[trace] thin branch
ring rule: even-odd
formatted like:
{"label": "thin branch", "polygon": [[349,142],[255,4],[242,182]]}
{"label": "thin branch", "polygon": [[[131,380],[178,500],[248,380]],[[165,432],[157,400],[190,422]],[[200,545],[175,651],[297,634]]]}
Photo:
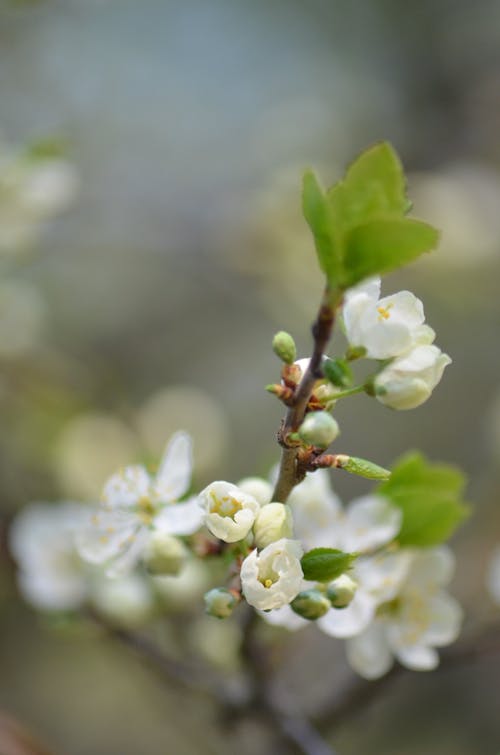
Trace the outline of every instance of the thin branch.
{"label": "thin branch", "polygon": [[278,479],[273,494],[272,501],[285,502],[293,487],[300,482],[304,475],[297,467],[297,447],[290,444],[288,440],[290,433],[297,431],[305,416],[308,403],[314,388],[315,382],[323,376],[322,367],[323,357],[331,337],[335,320],[336,309],[339,303],[339,297],[333,295],[331,291],[327,288],[324,293],[322,301],[315,321],[312,327],[312,333],[314,341],[313,352],[308,367],[297,388],[292,402],[279,433],[279,441],[283,448]]}

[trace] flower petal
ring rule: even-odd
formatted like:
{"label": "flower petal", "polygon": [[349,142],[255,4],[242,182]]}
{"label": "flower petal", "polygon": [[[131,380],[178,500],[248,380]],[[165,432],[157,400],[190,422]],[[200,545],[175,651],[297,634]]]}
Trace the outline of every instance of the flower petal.
{"label": "flower petal", "polygon": [[388,500],[380,496],[368,495],[353,500],[346,508],[346,517],[343,530],[343,549],[347,551],[364,552],[375,549],[390,542],[400,530],[402,521],[402,512]]}
{"label": "flower petal", "polygon": [[433,648],[418,644],[411,645],[401,645],[393,649],[394,653],[401,664],[410,669],[422,671],[435,669],[439,663],[439,657],[437,652]]}
{"label": "flower petal", "polygon": [[76,533],[76,547],[81,557],[90,563],[101,564],[125,551],[141,527],[140,521],[132,514],[125,514],[119,511],[107,511],[97,510],[90,523]]}
{"label": "flower petal", "polygon": [[184,432],[177,432],[170,440],[163,455],[154,484],[154,489],[157,497],[164,502],[174,502],[183,496],[188,490],[191,478],[192,468],[192,444],[190,436]]}
{"label": "flower petal", "polygon": [[183,502],[174,504],[167,504],[155,518],[153,522],[154,528],[169,535],[190,535],[196,532],[203,524],[205,515],[198,497],[193,497]]}
{"label": "flower petal", "polygon": [[366,679],[376,679],[388,672],[393,664],[393,657],[386,638],[383,623],[378,621],[373,624],[363,633],[355,637],[348,639],[346,643],[346,652],[349,663],[356,672]]}
{"label": "flower petal", "polygon": [[268,624],[285,628],[290,631],[296,631],[305,627],[311,623],[294,612],[289,605],[285,605],[279,608],[268,611],[260,611],[258,612],[261,616]]}
{"label": "flower petal", "polygon": [[332,609],[316,622],[319,628],[325,633],[332,637],[343,638],[351,637],[359,634],[367,628],[374,617],[377,604],[377,601],[364,590],[359,589],[351,602],[346,608],[340,609]]}
{"label": "flower petal", "polygon": [[455,641],[459,635],[463,618],[463,611],[458,601],[444,591],[440,591],[436,596],[430,598],[429,603],[430,624],[423,636],[423,641],[427,644],[434,646],[445,646]]}
{"label": "flower petal", "polygon": [[150,536],[150,532],[146,527],[141,527],[134,536],[133,540],[129,540],[126,549],[122,551],[120,555],[111,561],[105,572],[107,576],[112,578],[125,576],[132,571],[139,561],[143,553],[148,540]]}
{"label": "flower petal", "polygon": [[105,485],[102,496],[102,500],[105,506],[109,508],[118,508],[126,509],[135,506],[140,499],[147,496],[149,492],[150,478],[143,466],[137,465],[126,467],[111,477]]}

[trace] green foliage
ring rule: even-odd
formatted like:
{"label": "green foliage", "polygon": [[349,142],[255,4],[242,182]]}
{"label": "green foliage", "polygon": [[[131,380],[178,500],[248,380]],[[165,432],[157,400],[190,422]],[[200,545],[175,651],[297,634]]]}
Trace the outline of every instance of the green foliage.
{"label": "green foliage", "polygon": [[337,457],[340,468],[352,474],[363,477],[367,479],[378,480],[388,480],[391,475],[390,471],[370,461],[358,457],[339,455]]}
{"label": "green foliage", "polygon": [[455,467],[443,464],[430,464],[420,453],[412,453],[403,457],[392,471],[390,479],[379,486],[378,492],[386,497],[403,511],[403,524],[397,541],[402,545],[407,546],[413,545],[422,547],[436,545],[448,539],[457,527],[468,515],[469,509],[462,499],[462,494],[465,484],[464,475]]}
{"label": "green foliage", "polygon": [[350,569],[358,554],[346,553],[340,550],[328,548],[316,548],[305,553],[301,560],[301,563],[305,579],[313,581],[328,582],[335,579]]}
{"label": "green foliage", "polygon": [[437,246],[438,232],[423,222],[403,217],[410,207],[406,194],[404,173],[397,155],[388,143],[383,142],[373,146],[361,154],[349,167],[343,179],[325,193],[312,171],[306,172],[303,185],[303,209],[305,218],[313,233],[320,266],[326,276],[331,289],[347,289],[370,275],[386,273],[412,261],[425,251],[429,251]]}

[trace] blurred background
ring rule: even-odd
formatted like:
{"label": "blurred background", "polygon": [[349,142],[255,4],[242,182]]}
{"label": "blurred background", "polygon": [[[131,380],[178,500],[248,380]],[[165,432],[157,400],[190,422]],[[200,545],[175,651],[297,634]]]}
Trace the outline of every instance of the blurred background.
{"label": "blurred background", "polygon": [[[404,161],[416,213],[444,231],[440,250],[385,281],[385,292],[408,288],[425,301],[426,317],[454,362],[430,401],[414,412],[393,413],[366,397],[345,401],[338,411],[343,449],[388,465],[406,449],[418,447],[433,458],[461,465],[469,475],[474,514],[455,540],[459,568],[452,590],[467,607],[467,629],[499,614],[483,586],[490,556],[500,539],[499,487],[500,431],[500,4],[492,0],[421,0],[417,5],[391,0],[252,0],[0,0],[0,517],[4,524],[32,500],[95,500],[108,474],[129,461],[157,459],[169,435],[181,426],[195,437],[195,485],[267,472],[279,456],[274,439],[282,411],[263,386],[278,379],[278,364],[269,347],[275,330],[291,330],[304,357],[310,346],[309,328],[322,286],[312,246],[300,209],[300,181],[303,168],[313,165],[330,185],[357,152],[378,139],[391,140]],[[251,719],[229,729],[216,717],[212,700],[164,686],[132,655],[85,627],[42,619],[17,596],[12,566],[4,548],[0,578],[0,704],[54,754],[142,755],[275,752],[267,730]],[[497,658],[478,665],[398,678],[376,701],[329,732],[340,753],[494,755],[499,749]],[[283,657],[276,684],[306,710],[321,708],[350,677],[341,645],[311,628],[297,635],[273,634]],[[215,637],[212,622],[175,613],[168,632],[184,632],[186,644],[222,670],[232,670],[240,640],[234,627]],[[333,483],[346,501],[368,489],[368,484],[337,474]]]}

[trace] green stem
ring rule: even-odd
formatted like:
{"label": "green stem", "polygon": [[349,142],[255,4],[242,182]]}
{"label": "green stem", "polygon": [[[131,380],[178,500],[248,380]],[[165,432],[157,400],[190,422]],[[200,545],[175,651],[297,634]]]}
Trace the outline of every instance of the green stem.
{"label": "green stem", "polygon": [[339,392],[334,395],[335,400],[360,393],[365,391],[366,385],[362,384]]}

